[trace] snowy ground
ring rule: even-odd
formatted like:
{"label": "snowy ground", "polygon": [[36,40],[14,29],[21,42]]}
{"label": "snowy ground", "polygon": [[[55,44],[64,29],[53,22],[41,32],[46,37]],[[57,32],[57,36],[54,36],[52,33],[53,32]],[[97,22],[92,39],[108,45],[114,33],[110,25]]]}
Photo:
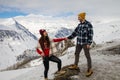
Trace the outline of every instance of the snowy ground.
{"label": "snowy ground", "polygon": [[[91,50],[92,62],[93,66],[93,70],[94,72],[92,76],[88,78],[86,76],[85,78],[85,73],[87,69],[86,59],[82,51],[82,54],[81,52],[79,65],[81,72],[80,71],[79,75],[73,76],[74,80],[120,80],[120,55],[108,55],[102,54],[102,51],[107,48],[118,45],[120,45],[120,40],[116,40],[118,41],[114,41],[111,43],[101,44],[103,45],[98,46],[94,49]],[[43,65],[41,61],[37,60],[37,62],[33,64],[37,66],[29,68],[23,69],[22,69],[11,71],[0,72],[0,79],[3,80],[43,80],[43,73],[44,69]],[[67,49],[67,54],[59,58],[62,60],[63,64],[63,66],[71,64],[74,62],[74,53],[75,47],[74,47]],[[51,80],[54,77],[53,74],[57,69],[57,65],[54,63],[50,62],[49,77]],[[107,54],[109,54],[108,52]],[[40,65],[37,65],[38,64]]]}

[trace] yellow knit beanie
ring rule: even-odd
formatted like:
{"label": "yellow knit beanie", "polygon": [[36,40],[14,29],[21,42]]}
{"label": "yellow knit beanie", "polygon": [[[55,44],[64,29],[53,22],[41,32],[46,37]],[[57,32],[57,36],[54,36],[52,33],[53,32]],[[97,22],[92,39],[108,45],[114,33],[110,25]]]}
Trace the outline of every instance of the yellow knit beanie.
{"label": "yellow knit beanie", "polygon": [[79,12],[78,17],[81,17],[81,19],[85,19],[86,13],[84,12],[81,13],[80,14]]}

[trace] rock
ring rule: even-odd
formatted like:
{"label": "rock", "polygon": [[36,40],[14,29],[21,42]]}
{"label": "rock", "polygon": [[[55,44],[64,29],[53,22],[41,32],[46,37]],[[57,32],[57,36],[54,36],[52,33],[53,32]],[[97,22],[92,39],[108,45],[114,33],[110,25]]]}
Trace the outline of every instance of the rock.
{"label": "rock", "polygon": [[96,44],[94,40],[90,46],[92,48],[96,47]]}
{"label": "rock", "polygon": [[73,80],[69,77],[76,75],[78,75],[80,71],[80,69],[74,69],[72,70],[67,68],[72,65],[68,65],[66,66],[65,66],[61,69],[67,72],[63,75],[61,75],[55,76],[54,80]]}

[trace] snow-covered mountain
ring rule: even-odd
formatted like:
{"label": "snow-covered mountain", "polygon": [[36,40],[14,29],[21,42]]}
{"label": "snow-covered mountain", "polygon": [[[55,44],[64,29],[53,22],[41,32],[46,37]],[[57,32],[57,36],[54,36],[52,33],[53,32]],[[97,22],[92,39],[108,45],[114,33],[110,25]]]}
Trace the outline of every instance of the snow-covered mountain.
{"label": "snow-covered mountain", "polygon": [[29,29],[27,29],[16,21],[12,19],[11,20],[12,23],[8,25],[0,25],[0,56],[1,54],[0,59],[0,69],[3,69],[9,67],[9,66],[14,64],[18,61],[16,61],[16,57],[21,54],[27,49],[31,49],[35,48],[35,47],[37,43],[37,37],[32,34],[32,33],[27,30]]}
{"label": "snow-covered mountain", "polygon": [[[1,56],[1,62],[0,60],[1,66],[0,64],[0,69],[3,69],[8,67],[16,63],[17,63],[17,59],[19,55],[23,54],[24,52],[28,50],[36,47],[37,43],[37,38],[41,37],[40,36],[39,33],[39,29],[43,29],[43,28],[47,30],[51,38],[60,37],[64,37],[70,34],[73,30],[72,28],[68,29],[74,24],[71,24],[75,22],[70,21],[66,21],[62,19],[58,20],[60,19],[54,19],[50,17],[37,16],[33,15],[29,15],[25,17],[19,17],[4,19],[0,19],[1,23],[0,21],[0,40],[1,46],[0,44],[1,49],[0,54],[5,56]],[[5,63],[3,62],[4,60],[5,62]],[[62,24],[59,24],[60,23]],[[38,26],[35,26],[36,25]],[[4,55],[5,54],[7,55]]]}
{"label": "snow-covered mountain", "polygon": [[94,41],[99,44],[109,41],[116,39],[120,39],[120,35],[119,37],[120,33],[120,19],[104,19],[101,21],[98,22],[100,23],[94,23],[93,21],[94,29],[93,27],[94,31]]}
{"label": "snow-covered mountain", "polygon": [[[57,37],[63,37],[61,36],[65,37],[72,33],[72,32],[76,27],[78,25],[79,21],[75,20],[66,19],[53,17],[49,16],[45,16],[39,15],[29,14],[31,15],[25,16],[15,17],[16,20],[23,25],[30,31],[38,37],[39,37],[39,29],[43,29],[43,28],[47,30],[49,34],[52,38]],[[120,32],[120,19],[118,18],[113,18],[105,17],[107,18],[97,17],[91,17],[87,16],[87,20],[89,21],[93,24],[94,34],[94,41],[99,44],[100,43],[101,43],[112,40],[118,38],[116,39],[120,38],[119,36]]]}
{"label": "snow-covered mountain", "polygon": [[[39,38],[40,37],[39,33],[39,29],[46,29],[49,34],[49,36],[53,38],[56,37],[65,37],[72,33],[73,30],[75,29],[79,22],[76,20],[78,19],[74,20],[66,19],[62,18],[47,16],[37,15],[31,14],[27,16],[20,16],[13,18],[16,20],[21,24],[27,28],[28,30]],[[96,43],[100,43],[112,40],[118,38],[119,38],[120,30],[120,19],[118,18],[110,18],[94,17],[89,17],[88,15],[87,20],[89,21],[93,24],[94,34],[94,40]],[[9,25],[12,23],[14,23],[10,20],[12,19],[0,19],[0,24],[8,26]]]}
{"label": "snow-covered mountain", "polygon": [[[62,18],[53,17],[49,16],[36,15],[30,14],[30,15],[22,17],[15,17],[16,20],[20,22],[19,23],[23,25],[28,29],[30,30],[28,31],[30,31],[38,37],[40,36],[39,33],[39,29],[46,29],[49,34],[50,37],[54,38],[58,32],[59,31],[59,34],[64,34],[65,33],[66,35],[66,29],[63,33],[63,28],[65,28],[69,31],[72,31],[68,29],[74,29],[75,26],[76,28],[76,22],[72,20],[66,20]],[[58,30],[62,30],[62,32],[61,32]],[[66,36],[65,34],[64,36]]]}
{"label": "snow-covered mountain", "polygon": [[60,30],[57,31],[55,35],[55,37],[65,37],[66,35],[66,37],[72,33],[73,31],[73,29],[68,29],[64,27],[61,27]]}

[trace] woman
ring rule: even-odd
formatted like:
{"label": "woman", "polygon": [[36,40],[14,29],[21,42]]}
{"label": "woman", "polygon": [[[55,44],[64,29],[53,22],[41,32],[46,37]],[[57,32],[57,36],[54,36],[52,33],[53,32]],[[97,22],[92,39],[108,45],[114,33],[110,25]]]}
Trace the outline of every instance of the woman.
{"label": "woman", "polygon": [[45,80],[48,80],[48,75],[49,65],[49,61],[52,61],[57,63],[59,65],[57,66],[58,68],[57,74],[64,74],[65,72],[66,71],[61,71],[61,60],[52,54],[52,51],[51,42],[59,42],[65,40],[66,40],[66,38],[62,38],[54,39],[50,41],[50,40],[47,33],[45,29],[41,29],[40,31],[39,29],[39,33],[41,34],[40,40],[39,38],[39,43],[36,49],[37,52],[39,52],[37,53],[41,55],[43,59],[43,63],[45,68],[44,72],[44,76]]}

